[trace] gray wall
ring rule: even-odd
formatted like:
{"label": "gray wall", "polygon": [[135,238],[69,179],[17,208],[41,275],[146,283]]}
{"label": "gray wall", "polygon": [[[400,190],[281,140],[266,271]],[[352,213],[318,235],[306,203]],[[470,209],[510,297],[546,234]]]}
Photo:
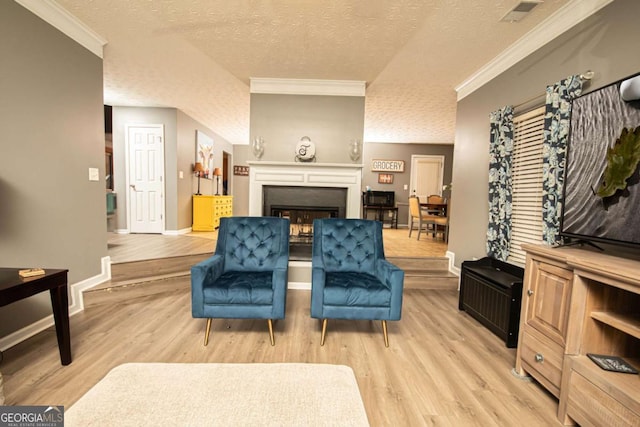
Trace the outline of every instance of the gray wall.
{"label": "gray wall", "polygon": [[[249,176],[232,176],[233,186],[233,212],[235,216],[245,216],[249,215]],[[233,165],[247,166],[247,161],[255,161],[255,159],[247,145],[235,145],[233,148]]]}
{"label": "gray wall", "polygon": [[[409,197],[410,191],[403,189],[404,184],[409,185],[410,177],[411,154],[424,155],[445,155],[444,183],[451,183],[453,158],[453,145],[439,144],[405,144],[383,143],[365,143],[363,147],[363,154],[360,162],[364,165],[362,185],[364,190],[368,184],[373,190],[396,191],[396,200],[400,202]],[[394,184],[384,185],[377,182],[378,173],[370,171],[371,160],[375,158],[399,160],[405,160],[405,173],[394,173]],[[244,176],[233,176],[234,188],[234,215],[248,215],[248,204],[249,178]],[[233,146],[234,164],[239,165],[246,165],[246,161],[256,161],[248,146],[242,145]],[[398,215],[400,225],[407,225],[408,207],[400,205]],[[277,161],[292,161],[289,157]]]}
{"label": "gray wall", "polygon": [[454,206],[452,210],[449,250],[455,253],[455,263],[458,267],[466,259],[485,256],[486,231],[488,214],[487,192],[488,170],[489,113],[505,105],[517,105],[544,93],[546,87],[570,75],[579,74],[589,69],[597,74],[585,91],[592,90],[640,71],[640,57],[637,53],[637,42],[640,38],[640,27],[637,23],[637,18],[640,14],[640,3],[635,0],[617,0],[591,17],[543,47],[458,103],[454,158],[452,202]]}
{"label": "gray wall", "polygon": [[250,100],[250,139],[259,136],[265,140],[265,152],[262,160],[295,162],[295,148],[301,137],[307,136],[315,143],[317,163],[352,163],[348,153],[349,141],[356,138],[362,141],[364,129],[364,97],[252,94]]}
{"label": "gray wall", "polygon": [[[302,136],[309,136],[316,145],[316,160],[321,163],[352,163],[348,151],[348,145],[351,140],[356,138],[362,141],[364,128],[364,97],[252,94],[251,99],[250,133],[252,138],[259,136],[265,139],[265,151],[262,161],[272,161],[295,162],[295,146]],[[362,158],[357,162],[363,164],[363,189],[368,185],[374,189],[396,191],[397,201],[408,197],[409,191],[403,190],[403,184],[409,185],[411,154],[445,155],[445,182],[450,182],[453,152],[453,145],[364,143]],[[405,160],[405,173],[395,175],[394,185],[382,185],[377,183],[377,174],[370,171],[370,161],[374,158]],[[248,194],[249,182],[248,177],[234,176],[234,215],[248,215]],[[248,146],[234,146],[234,165],[246,165],[246,161],[257,161]],[[406,224],[407,210],[402,206],[399,213],[400,223]]]}
{"label": "gray wall", "polygon": [[[177,167],[179,171],[183,171],[183,179],[178,178],[177,209],[178,213],[179,229],[191,227],[192,221],[192,195],[197,192],[197,179],[192,172],[196,156],[196,130],[201,131],[213,139],[214,167],[223,167],[223,152],[233,154],[233,145],[214,132],[178,109],[177,115],[178,131],[177,137],[178,149]],[[206,195],[212,195],[216,193],[216,178],[209,180],[200,178],[200,193]],[[223,189],[222,176],[219,181],[219,193],[222,194]],[[230,180],[229,191],[233,190],[233,180]],[[232,178],[232,169],[229,173],[229,177]]]}
{"label": "gray wall", "polygon": [[[453,144],[405,144],[383,143],[368,143],[364,145],[362,162],[364,166],[363,171],[363,188],[370,186],[372,190],[387,191],[395,191],[396,202],[400,203],[398,213],[398,225],[408,225],[408,198],[411,193],[410,185],[411,167],[411,155],[439,155],[444,156],[445,161],[444,165],[443,184],[451,183],[453,158]],[[371,163],[372,159],[405,160],[405,173],[394,173],[394,184],[378,184],[378,172],[371,172]],[[405,183],[409,189],[404,190]]]}
{"label": "gray wall", "polygon": [[[70,285],[101,274],[101,258],[107,255],[104,166],[105,162],[105,144],[103,116],[102,60],[13,1],[0,1],[0,12],[0,154],[0,264],[4,267],[35,267],[68,268]],[[51,303],[48,293],[43,294],[0,308],[0,336],[4,336],[51,314]],[[88,170],[91,166],[100,170],[100,179],[97,183],[88,181]]]}
{"label": "gray wall", "polygon": [[[294,162],[296,145],[303,136],[307,136],[316,144],[316,161],[320,163],[352,163],[348,151],[349,141],[356,138],[362,141],[364,128],[364,97],[261,94],[252,94],[250,109],[250,138],[261,137],[265,140],[265,151],[261,161],[271,161]],[[248,215],[248,206],[249,180],[247,176],[231,176],[233,184],[234,208],[234,215]],[[246,165],[248,161],[257,161],[249,147],[245,145],[235,145],[233,149],[233,165]]]}
{"label": "gray wall", "polygon": [[[165,231],[170,232],[184,231],[192,225],[192,196],[197,190],[197,179],[192,172],[196,156],[196,130],[202,131],[214,140],[214,167],[222,167],[222,151],[233,152],[233,146],[217,134],[183,112],[174,108],[121,107],[113,106],[113,131],[114,187],[118,197],[117,222],[115,227],[118,231],[128,229],[126,213],[126,138],[125,131],[126,125],[145,124],[160,124],[164,126],[165,140],[164,152],[165,156]],[[215,180],[200,179],[200,190],[202,194],[215,194]],[[222,191],[222,182],[220,182],[220,191]],[[182,171],[183,178],[179,178]]]}

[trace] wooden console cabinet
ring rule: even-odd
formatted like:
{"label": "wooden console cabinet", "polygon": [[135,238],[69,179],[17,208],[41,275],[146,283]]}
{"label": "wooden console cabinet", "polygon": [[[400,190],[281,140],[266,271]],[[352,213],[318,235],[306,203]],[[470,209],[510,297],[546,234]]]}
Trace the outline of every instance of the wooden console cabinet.
{"label": "wooden console cabinet", "polygon": [[577,423],[583,426],[640,426],[640,376],[606,371],[587,358],[587,353],[619,356],[638,369],[640,365],[640,262],[576,248],[552,248],[540,245],[522,245],[527,252],[523,292],[520,331],[515,370],[520,375],[529,374],[559,399],[558,419],[565,424]]}
{"label": "wooden console cabinet", "polygon": [[221,217],[228,217],[232,216],[233,212],[232,196],[221,196],[199,195],[193,195],[193,216],[192,231],[213,231],[219,227]]}

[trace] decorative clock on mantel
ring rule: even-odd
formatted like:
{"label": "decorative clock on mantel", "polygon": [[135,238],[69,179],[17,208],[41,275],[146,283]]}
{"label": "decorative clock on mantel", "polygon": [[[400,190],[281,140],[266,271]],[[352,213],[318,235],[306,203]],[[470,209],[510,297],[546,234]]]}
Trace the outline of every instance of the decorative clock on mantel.
{"label": "decorative clock on mantel", "polygon": [[308,136],[303,136],[297,144],[295,151],[296,157],[296,161],[305,162],[310,162],[315,161],[315,156],[316,152],[315,145]]}

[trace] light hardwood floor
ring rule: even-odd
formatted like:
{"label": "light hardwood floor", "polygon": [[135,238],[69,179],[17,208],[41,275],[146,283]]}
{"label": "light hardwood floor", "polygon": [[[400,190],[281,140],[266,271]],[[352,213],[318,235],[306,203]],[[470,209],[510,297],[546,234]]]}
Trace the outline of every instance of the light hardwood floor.
{"label": "light hardwood floor", "polygon": [[[536,383],[519,379],[510,374],[515,362],[515,349],[507,349],[502,341],[457,307],[458,291],[405,289],[402,320],[389,323],[390,348],[385,348],[379,322],[359,321],[330,321],[325,346],[320,346],[320,321],[310,318],[310,291],[290,290],[288,294],[286,318],[275,323],[276,345],[270,347],[266,320],[214,320],[209,346],[203,347],[205,319],[192,319],[190,308],[190,282],[187,276],[162,280],[160,292],[147,293],[136,287],[93,305],[71,318],[73,363],[65,367],[60,365],[54,328],[50,328],[6,351],[0,367],[4,377],[7,405],[71,405],[114,367],[127,362],[216,363],[323,363],[342,364],[353,367],[371,426],[543,426],[560,425],[555,418],[558,402]],[[423,237],[420,242],[407,238],[407,230],[385,230],[385,243],[388,257],[395,237],[401,251],[410,245],[437,243]],[[171,252],[178,239],[170,239],[163,245],[156,239],[144,251]],[[416,257],[414,246],[409,253]]]}
{"label": "light hardwood floor", "polygon": [[[215,249],[215,241],[218,232],[193,232],[188,234],[175,236],[146,234],[122,234],[108,233],[108,253],[113,263],[162,258],[183,255],[190,255],[206,253],[212,253]],[[420,241],[416,239],[417,231],[413,232],[411,238],[408,237],[408,229],[392,229],[384,228],[383,235],[386,257],[444,257],[448,245],[440,238],[435,240],[431,235],[422,234]]]}
{"label": "light hardwood floor", "polygon": [[370,423],[374,426],[436,425],[443,426],[541,426],[558,425],[555,420],[556,402],[536,384],[515,378],[510,372],[515,360],[515,351],[504,347],[503,343],[467,315],[456,310],[457,296],[455,291],[406,290],[402,320],[389,324],[390,348],[385,348],[379,323],[364,321],[330,321],[325,347],[320,346],[319,322],[309,317],[310,291],[289,290],[286,319],[275,323],[276,345],[270,347],[266,322],[258,320],[215,320],[209,345],[203,347],[205,320],[191,318],[189,278],[173,279],[174,289],[165,293],[91,307],[71,319],[73,363],[66,367],[60,366],[54,330],[50,329],[8,350],[2,364],[7,404],[71,405],[115,366],[126,362],[235,363],[274,363],[291,362],[344,364],[354,369]]}

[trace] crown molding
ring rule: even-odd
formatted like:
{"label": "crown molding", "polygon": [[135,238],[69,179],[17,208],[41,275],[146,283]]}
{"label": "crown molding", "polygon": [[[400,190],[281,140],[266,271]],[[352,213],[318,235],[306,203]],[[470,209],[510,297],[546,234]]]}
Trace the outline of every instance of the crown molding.
{"label": "crown molding", "polygon": [[99,57],[103,59],[103,48],[107,41],[53,0],[14,0],[19,4],[57,29]]}
{"label": "crown molding", "polygon": [[263,78],[250,78],[250,93],[272,94],[311,95],[342,96],[354,96],[365,97],[365,81],[337,80],[299,79]]}
{"label": "crown molding", "polygon": [[615,0],[571,0],[557,11],[514,43],[455,88],[458,101],[469,95],[512,66],[552,40]]}

